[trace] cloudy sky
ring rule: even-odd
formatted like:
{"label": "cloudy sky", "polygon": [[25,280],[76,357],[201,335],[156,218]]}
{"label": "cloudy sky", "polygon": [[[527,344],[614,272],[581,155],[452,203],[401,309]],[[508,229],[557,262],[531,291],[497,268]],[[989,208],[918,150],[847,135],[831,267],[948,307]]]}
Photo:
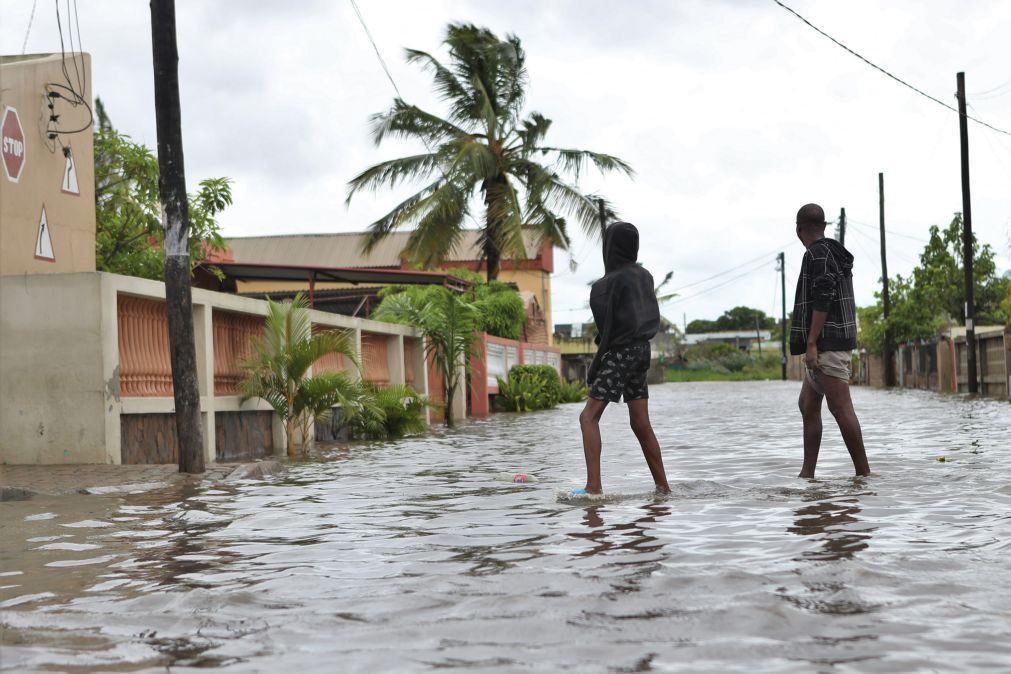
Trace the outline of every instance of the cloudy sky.
{"label": "cloudy sky", "polygon": [[[609,195],[625,218],[641,227],[643,263],[658,277],[672,269],[679,296],[661,309],[672,320],[711,318],[740,304],[780,313],[774,258],[781,249],[787,256],[787,297],[791,297],[803,247],[793,238],[793,217],[800,204],[818,201],[833,219],[844,206],[851,224],[845,242],[856,257],[858,303],[871,303],[880,272],[877,173],[885,173],[890,274],[910,272],[932,224],[945,225],[961,207],[957,115],[888,78],[816,33],[771,0],[509,0],[358,0],[362,14],[405,100],[439,111],[427,74],[403,61],[404,46],[439,52],[447,22],[470,22],[522,38],[531,75],[527,106],[554,120],[549,143],[616,154],[634,165],[636,178],[583,176],[580,187]],[[423,149],[393,142],[376,149],[368,135],[368,116],[389,107],[395,93],[348,0],[176,0],[186,172],[191,187],[207,176],[233,178],[236,203],[221,218],[226,236],[360,230],[387,211],[403,193],[364,195],[345,208],[345,182],[371,163]],[[944,102],[955,105],[956,71],[965,70],[972,114],[1011,131],[1011,2],[948,0],[784,0],[807,19],[880,66]],[[117,128],[154,148],[156,142],[148,3],[117,0],[79,0],[81,42],[93,59],[93,84]],[[1000,269],[1011,269],[1011,138],[970,123],[973,221],[978,237],[998,250]],[[555,250],[554,322],[588,320],[586,284],[603,272],[597,243],[575,229],[570,251]],[[25,47],[28,54],[61,50],[53,1],[5,0],[0,5],[0,53],[21,54],[34,4],[34,17]]]}

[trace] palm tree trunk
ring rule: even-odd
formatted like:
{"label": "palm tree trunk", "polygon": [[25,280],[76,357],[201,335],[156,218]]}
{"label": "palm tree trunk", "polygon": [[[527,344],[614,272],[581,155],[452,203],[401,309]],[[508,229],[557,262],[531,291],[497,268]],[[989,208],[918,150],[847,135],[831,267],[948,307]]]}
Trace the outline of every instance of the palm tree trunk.
{"label": "palm tree trunk", "polygon": [[497,242],[501,224],[494,215],[494,204],[504,198],[502,187],[504,180],[499,177],[486,179],[484,184],[485,192],[486,218],[485,230],[484,255],[487,266],[487,281],[497,280],[500,269],[501,253]]}
{"label": "palm tree trunk", "polygon": [[287,454],[289,459],[293,459],[297,457],[297,453],[294,438],[294,428],[295,424],[293,418],[289,417],[285,422],[287,441]]}
{"label": "palm tree trunk", "polygon": [[445,425],[448,427],[453,427],[455,422],[453,414],[453,402],[456,390],[456,386],[452,386],[446,385],[446,403],[444,415]]}

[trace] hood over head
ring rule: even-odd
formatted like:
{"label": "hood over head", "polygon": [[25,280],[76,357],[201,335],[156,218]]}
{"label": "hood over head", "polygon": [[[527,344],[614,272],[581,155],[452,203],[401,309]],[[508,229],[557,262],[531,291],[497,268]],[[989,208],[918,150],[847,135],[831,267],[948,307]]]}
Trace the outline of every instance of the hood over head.
{"label": "hood over head", "polygon": [[844,277],[848,277],[852,275],[854,257],[840,242],[833,238],[825,237],[821,241],[831,249],[832,254],[837,261]]}
{"label": "hood over head", "polygon": [[605,268],[605,273],[609,273],[623,266],[636,263],[639,247],[639,233],[635,226],[626,222],[616,222],[607,227],[604,234],[603,249],[603,256]]}

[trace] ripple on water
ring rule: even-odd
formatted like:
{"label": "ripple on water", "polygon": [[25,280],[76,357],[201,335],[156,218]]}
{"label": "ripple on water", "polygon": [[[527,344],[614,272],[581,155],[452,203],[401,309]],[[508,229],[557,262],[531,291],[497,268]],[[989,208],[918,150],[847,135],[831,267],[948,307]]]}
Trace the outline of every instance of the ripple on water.
{"label": "ripple on water", "polygon": [[[216,668],[244,671],[333,671],[414,671],[451,667],[467,671],[682,671],[686,662],[694,672],[808,672],[1011,671],[1007,618],[1011,613],[1011,527],[1007,432],[1011,413],[1009,404],[912,392],[853,391],[875,475],[853,479],[847,454],[827,413],[818,480],[796,480],[801,450],[796,384],[769,383],[666,385],[652,389],[650,405],[672,483],[672,496],[657,499],[622,405],[611,406],[602,418],[604,484],[609,498],[601,503],[572,502],[555,496],[581,484],[583,471],[576,405],[530,415],[501,415],[448,432],[394,442],[323,448],[317,458],[268,481],[185,491],[88,497],[88,507],[14,502],[0,504],[20,524],[4,529],[3,567],[20,569],[0,594],[6,629],[5,664],[22,670]],[[522,471],[537,481],[517,485],[501,478]]]}

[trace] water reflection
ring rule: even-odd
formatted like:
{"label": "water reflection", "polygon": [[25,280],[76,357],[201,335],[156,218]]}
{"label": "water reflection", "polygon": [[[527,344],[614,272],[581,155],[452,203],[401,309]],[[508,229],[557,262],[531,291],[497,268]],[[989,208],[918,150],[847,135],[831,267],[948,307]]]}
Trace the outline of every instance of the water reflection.
{"label": "water reflection", "polygon": [[594,546],[577,553],[578,557],[590,557],[607,553],[617,550],[628,550],[641,553],[653,553],[661,550],[665,545],[658,537],[649,532],[649,525],[655,523],[657,519],[671,514],[671,507],[663,504],[648,504],[640,508],[647,513],[629,522],[606,526],[603,516],[605,506],[590,506],[585,509],[582,521],[589,531],[568,532],[570,537],[591,541]]}
{"label": "water reflection", "polygon": [[872,534],[877,528],[872,526],[856,526],[862,524],[858,516],[861,511],[858,500],[854,498],[826,500],[804,506],[796,510],[794,516],[794,525],[786,529],[790,532],[802,536],[820,536],[822,543],[821,549],[807,550],[802,554],[802,558],[826,561],[833,561],[852,558],[855,554],[867,548]]}

